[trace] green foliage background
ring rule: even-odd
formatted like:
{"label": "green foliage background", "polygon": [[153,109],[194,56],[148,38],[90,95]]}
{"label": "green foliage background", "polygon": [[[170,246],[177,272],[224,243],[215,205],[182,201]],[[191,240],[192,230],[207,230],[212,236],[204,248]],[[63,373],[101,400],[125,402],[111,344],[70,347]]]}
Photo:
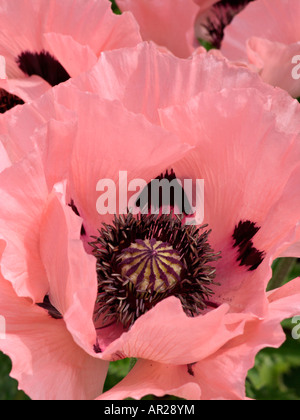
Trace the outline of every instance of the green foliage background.
{"label": "green foliage background", "polygon": [[[282,325],[286,334],[286,341],[280,349],[263,349],[257,356],[254,368],[250,370],[246,383],[247,397],[258,400],[300,400],[300,339],[295,341],[292,337],[292,330],[294,326],[290,320],[285,320]],[[18,382],[8,376],[11,370],[11,362],[9,358],[0,352],[0,400],[30,400],[23,391],[18,390]],[[104,389],[106,391],[110,389],[124,378],[134,365],[135,361],[127,359],[110,364],[109,370]],[[299,260],[285,273],[285,280],[281,279],[282,284],[300,276],[300,263]],[[112,0],[112,8],[115,13],[119,14],[120,12],[114,0]],[[278,270],[282,261],[276,261],[274,264],[274,274]],[[156,397],[146,395],[145,399],[151,399]],[[165,399],[177,399],[174,397],[170,396],[166,396]]]}

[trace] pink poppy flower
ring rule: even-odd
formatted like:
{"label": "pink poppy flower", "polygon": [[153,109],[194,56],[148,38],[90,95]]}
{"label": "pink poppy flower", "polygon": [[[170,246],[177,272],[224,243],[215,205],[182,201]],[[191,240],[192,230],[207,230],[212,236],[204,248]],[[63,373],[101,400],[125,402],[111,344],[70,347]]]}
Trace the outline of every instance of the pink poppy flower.
{"label": "pink poppy flower", "polygon": [[[297,281],[271,297],[264,291],[271,275],[270,263],[292,242],[297,224],[300,195],[295,193],[295,176],[299,171],[299,109],[287,94],[259,82],[259,78],[246,70],[239,70],[208,54],[206,65],[203,58],[194,57],[187,68],[184,60],[157,52],[156,59],[147,63],[146,74],[142,62],[153,47],[148,45],[145,52],[119,51],[119,59],[124,69],[118,86],[128,83],[129,94],[136,98],[147,96],[155,111],[147,111],[148,119],[139,110],[129,110],[115,97],[110,100],[102,95],[75,87],[74,80],[56,87],[36,102],[11,111],[4,119],[4,142],[11,145],[11,165],[0,174],[0,198],[7,204],[0,211],[0,233],[6,244],[1,261],[4,292],[8,286],[12,294],[2,314],[8,317],[8,332],[4,350],[17,363],[24,360],[13,372],[23,389],[34,398],[59,398],[56,381],[61,381],[64,365],[55,330],[49,338],[46,359],[40,350],[42,333],[47,327],[42,318],[46,310],[61,327],[60,334],[64,343],[70,338],[87,357],[80,364],[67,354],[74,349],[66,343],[63,351],[68,363],[68,374],[80,377],[84,365],[97,366],[100,384],[95,384],[95,375],[65,387],[64,398],[95,398],[96,386],[100,387],[107,368],[106,362],[134,356],[140,360],[126,381],[102,398],[133,396],[139,398],[150,391],[159,396],[169,393],[187,398],[244,398],[244,379],[257,351],[266,345],[279,346],[283,339],[278,321],[299,311],[299,286]],[[96,206],[99,198],[98,181],[105,178],[115,181],[118,198],[120,190],[118,180],[120,170],[128,172],[128,181],[143,178],[147,184],[154,178],[205,179],[205,220],[212,232],[185,225],[169,216],[117,217],[99,214]],[[10,122],[31,138],[32,150],[28,145],[13,159],[16,142],[9,129]],[[158,265],[154,273],[142,269],[131,255],[150,253]],[[14,316],[19,300],[27,304],[28,318],[37,320],[34,331]],[[109,67],[109,56],[113,57],[116,73],[112,73],[107,92],[113,92],[120,66],[113,52],[102,55]],[[168,84],[162,82],[169,75],[170,62],[179,85],[172,102]],[[202,65],[202,76],[210,80],[219,80],[220,88],[211,83],[195,86],[198,75],[194,62]],[[139,90],[141,75],[136,85],[130,84],[130,74],[144,74],[144,88]],[[55,157],[64,158],[66,171],[55,171]],[[60,375],[44,377],[46,369],[59,370]],[[234,375],[227,374],[240,355],[240,361]],[[154,74],[157,90],[146,78]],[[47,111],[54,114],[47,125],[44,120]],[[94,384],[90,391],[78,388],[88,386],[88,379]],[[90,74],[90,86],[94,83],[94,68]],[[217,370],[218,376],[209,377],[208,372]],[[162,102],[164,88],[168,99]],[[148,296],[141,288],[149,286]],[[264,333],[271,327],[273,336]],[[21,347],[15,344],[19,340],[25,344]],[[167,264],[161,254],[168,255]],[[44,379],[41,391],[40,374]],[[66,139],[71,151],[65,149]],[[181,90],[190,91],[185,97]]]}
{"label": "pink poppy flower", "polygon": [[254,66],[261,76],[264,81],[274,86],[278,86],[288,91],[292,96],[296,98],[300,96],[300,86],[297,68],[298,61],[297,58],[300,54],[300,33],[298,24],[300,15],[300,3],[296,0],[258,0],[246,6],[248,7],[237,16],[225,31],[225,36],[222,45],[222,51],[225,56],[231,60],[236,61],[242,60]]}
{"label": "pink poppy flower", "polygon": [[122,11],[131,11],[138,22],[143,40],[148,41],[153,41],[158,45],[166,48],[179,57],[187,57],[192,54],[197,44],[194,31],[194,23],[199,9],[193,0],[164,0],[163,2],[159,0],[117,0],[118,5]]}
{"label": "pink poppy flower", "polygon": [[53,0],[28,1],[20,0],[0,0],[0,20],[1,24],[0,45],[0,54],[6,59],[7,73],[7,80],[0,82],[1,94],[1,112],[23,102],[35,99],[51,87],[67,80],[90,68],[96,63],[101,51],[135,45],[141,41],[137,24],[130,13],[126,13],[121,16],[113,14],[109,0],[67,0],[63,1]]}

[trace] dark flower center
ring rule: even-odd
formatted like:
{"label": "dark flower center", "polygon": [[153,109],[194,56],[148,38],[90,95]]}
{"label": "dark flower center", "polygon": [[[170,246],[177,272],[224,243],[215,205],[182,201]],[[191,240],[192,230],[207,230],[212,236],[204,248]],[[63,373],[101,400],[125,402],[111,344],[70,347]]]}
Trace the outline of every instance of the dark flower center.
{"label": "dark flower center", "polygon": [[17,63],[20,69],[28,76],[37,75],[41,77],[46,81],[52,86],[55,86],[68,80],[70,76],[61,64],[49,53],[45,51],[38,53],[33,53],[29,51],[26,51],[21,53],[17,59]]}
{"label": "dark flower center", "polygon": [[98,286],[98,294],[96,314],[96,321],[101,317],[103,327],[115,322],[120,323],[126,328],[130,328],[138,317],[147,312],[159,302],[170,296],[174,296],[180,299],[183,308],[188,316],[197,316],[210,305],[210,300],[213,293],[211,287],[214,283],[216,269],[209,265],[219,259],[219,254],[214,253],[208,242],[209,231],[205,230],[205,226],[200,227],[183,225],[183,217],[171,215],[139,215],[135,218],[131,213],[125,216],[115,217],[113,225],[106,225],[99,231],[100,235],[91,243],[97,262]]}

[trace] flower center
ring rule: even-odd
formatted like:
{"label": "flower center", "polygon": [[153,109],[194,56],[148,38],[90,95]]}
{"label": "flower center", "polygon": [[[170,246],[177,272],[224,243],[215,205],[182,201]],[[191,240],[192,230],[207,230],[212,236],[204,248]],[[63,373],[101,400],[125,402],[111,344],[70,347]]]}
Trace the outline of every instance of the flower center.
{"label": "flower center", "polygon": [[106,225],[99,231],[100,235],[90,244],[93,248],[93,253],[97,260],[98,288],[98,295],[96,305],[95,321],[101,329],[113,323],[120,323],[128,330],[138,318],[151,309],[162,300],[171,296],[175,296],[181,301],[183,309],[188,316],[196,316],[209,306],[214,306],[210,299],[213,294],[211,287],[214,283],[216,269],[210,264],[220,258],[219,253],[214,253],[208,242],[209,231],[205,230],[205,226],[199,227],[183,224],[183,216],[165,215],[139,215],[135,217],[130,213],[125,216],[116,216],[112,225]]}
{"label": "flower center", "polygon": [[162,293],[172,289],[176,284],[180,282],[181,277],[181,273],[184,267],[181,261],[181,257],[178,251],[174,250],[170,244],[153,239],[147,240],[137,240],[122,252],[120,256],[120,261],[121,273],[124,278],[128,277],[138,292],[143,293],[152,292]]}

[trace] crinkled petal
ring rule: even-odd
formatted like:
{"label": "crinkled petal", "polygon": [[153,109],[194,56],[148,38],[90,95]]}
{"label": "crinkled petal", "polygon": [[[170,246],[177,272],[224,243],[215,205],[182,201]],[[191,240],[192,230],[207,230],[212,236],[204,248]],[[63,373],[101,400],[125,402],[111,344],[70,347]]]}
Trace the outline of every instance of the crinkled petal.
{"label": "crinkled petal", "polygon": [[[119,172],[127,172],[128,185],[134,179],[142,179],[147,184],[152,179],[157,177],[166,163],[178,160],[190,147],[179,142],[177,138],[163,129],[151,124],[143,115],[136,115],[126,110],[121,103],[102,100],[98,96],[65,86],[59,86],[55,93],[58,102],[71,109],[76,111],[78,115],[78,127],[76,139],[73,151],[70,175],[69,194],[84,222],[84,227],[86,231],[86,240],[90,241],[91,236],[96,235],[103,222],[111,222],[114,213],[127,213],[129,198],[139,191],[128,192],[128,197],[119,198]],[[110,208],[101,215],[98,205],[98,200],[103,194],[99,182],[106,179],[114,181],[117,186],[116,193],[112,190]]]}
{"label": "crinkled petal", "polygon": [[43,214],[40,230],[40,254],[49,282],[49,296],[51,304],[56,308],[63,317],[69,330],[78,344],[93,354],[93,347],[96,343],[96,333],[93,321],[94,310],[97,294],[97,279],[95,258],[87,254],[80,239],[82,220],[67,206],[63,202],[64,197],[54,191],[48,200],[48,204]]}
{"label": "crinkled petal", "polygon": [[268,40],[255,37],[251,37],[247,43],[247,49],[249,62],[257,67],[263,80],[268,83],[274,86],[277,86],[289,92],[294,98],[298,98],[300,95],[300,84],[298,79],[293,78],[293,70],[295,66],[292,59],[299,54],[300,48],[300,42],[294,43],[287,46],[285,44],[277,42],[272,42]]}
{"label": "crinkled petal", "polygon": [[[155,361],[160,363],[181,365],[193,363],[206,357],[221,347],[232,338],[242,333],[247,316],[228,313],[229,305],[224,305],[204,315],[193,318],[187,317],[182,308],[180,301],[174,297],[170,297],[157,304],[153,309],[138,319],[129,332],[125,333],[106,348],[102,354],[103,360],[117,360],[121,358],[132,357]],[[215,331],[213,336],[210,331]],[[185,351],[188,347],[189,351]]]}
{"label": "crinkled petal", "polygon": [[159,0],[117,0],[118,5],[122,11],[131,11],[135,17],[140,27],[142,38],[147,41],[153,41],[158,45],[166,47],[177,56],[186,58],[193,52],[195,39],[194,30],[194,23],[198,10],[198,8],[192,0],[165,0],[162,2]]}
{"label": "crinkled petal", "polygon": [[125,378],[125,379],[113,388],[100,396],[98,400],[121,400],[127,398],[133,398],[138,400],[147,395],[154,395],[158,397],[162,397],[166,395],[171,395],[190,400],[199,400],[201,393],[200,387],[194,382],[192,377],[188,374],[186,366],[178,366],[166,364],[162,364],[147,360],[138,360],[135,366]]}
{"label": "crinkled petal", "polygon": [[[249,305],[253,304],[256,311],[264,307],[256,297],[255,286],[261,289],[261,297],[269,279],[268,273],[270,260],[284,243],[294,240],[295,227],[298,223],[299,193],[288,194],[288,183],[292,176],[293,170],[299,167],[300,150],[299,145],[299,115],[296,121],[295,104],[286,94],[283,98],[279,92],[278,103],[276,95],[266,97],[255,89],[239,90],[224,90],[217,94],[204,93],[192,99],[187,105],[175,107],[161,111],[162,126],[177,134],[184,142],[190,142],[196,149],[172,167],[179,179],[204,179],[205,184],[204,207],[205,221],[212,229],[210,240],[215,251],[222,251],[222,258],[217,264],[217,280],[223,285],[214,290],[225,298],[227,289],[230,294],[226,299],[234,300],[237,296]],[[257,250],[262,253],[256,262],[261,262],[265,258],[265,264],[261,264],[259,277],[264,283],[258,282],[256,266],[250,263],[240,266],[239,257],[247,256],[238,247],[234,247],[234,233],[239,224],[247,221],[260,228],[258,232],[253,234],[248,245]],[[283,103],[290,108],[294,118],[293,134],[289,132],[290,128],[288,121],[278,117],[275,111]],[[291,206],[284,230],[281,228],[279,207],[280,203],[285,207]],[[242,294],[237,292],[242,284],[245,290]],[[278,214],[271,214],[276,205]],[[295,189],[299,188],[294,180]],[[248,295],[250,289],[254,293]],[[251,302],[251,296],[255,297]]]}
{"label": "crinkled petal", "polygon": [[33,400],[84,400],[93,399],[101,393],[107,372],[108,363],[101,361],[90,356],[75,344],[74,340],[67,330],[63,321],[53,319],[42,309],[34,305],[30,300],[18,297],[8,282],[0,277],[0,299],[1,315],[5,317],[6,325],[6,338],[0,341],[0,349],[12,359],[13,367],[11,376],[18,380],[20,389],[24,390]]}
{"label": "crinkled petal", "polygon": [[47,195],[47,187],[44,176],[43,167],[38,156],[35,155],[12,166],[4,171],[0,174],[0,192],[1,202],[6,204],[1,206],[0,211],[0,226],[1,238],[6,241],[6,247],[1,262],[1,269],[5,278],[11,282],[19,296],[29,296],[36,302],[42,302],[48,290],[48,280],[39,253],[39,232],[42,213]]}
{"label": "crinkled petal", "polygon": [[229,88],[246,87],[257,87],[269,94],[273,93],[273,88],[263,85],[259,77],[246,69],[233,66],[219,54],[218,56],[214,53],[195,55],[188,60],[183,60],[158,50],[153,43],[143,43],[134,48],[128,48],[117,51],[104,52],[94,69],[69,82],[82,90],[96,93],[102,97],[111,100],[120,100],[131,112],[144,114],[151,122],[160,123],[158,112],[159,109],[187,102],[192,97],[203,91],[220,91],[225,87]]}

